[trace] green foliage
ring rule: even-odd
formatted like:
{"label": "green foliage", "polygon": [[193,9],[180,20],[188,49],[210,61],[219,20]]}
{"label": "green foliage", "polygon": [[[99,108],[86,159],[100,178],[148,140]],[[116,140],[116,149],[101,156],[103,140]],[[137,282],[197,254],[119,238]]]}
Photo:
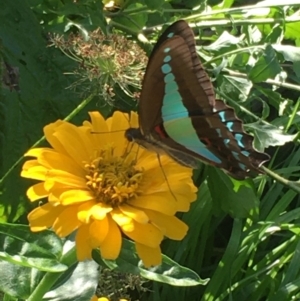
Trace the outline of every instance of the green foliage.
{"label": "green foliage", "polygon": [[9,262],[28,267],[36,268],[43,271],[56,272],[64,271],[67,268],[59,262],[62,250],[62,244],[60,239],[51,232],[47,231],[42,234],[41,233],[35,234],[31,233],[28,227],[24,225],[4,224],[0,224],[1,242],[1,259]]}
{"label": "green foliage", "polygon": [[[63,273],[55,273],[52,275],[60,275],[60,279],[55,278],[57,285],[47,292],[43,299],[38,298],[32,300],[61,300],[65,301],[70,300],[76,300],[81,301],[90,300],[94,294],[99,276],[98,265],[92,261],[87,261],[85,262],[81,262],[69,265],[68,270]],[[44,280],[51,284],[52,279],[45,277],[45,273],[34,269],[11,264],[4,261],[0,263],[1,271],[1,277],[0,286],[2,291],[8,296],[19,298],[26,299],[30,296],[32,297],[32,288],[34,288]],[[80,281],[81,285],[77,286]]]}
{"label": "green foliage", "polygon": [[166,256],[163,256],[163,261],[161,265],[150,269],[149,270],[144,267],[141,261],[138,257],[135,251],[133,243],[129,241],[124,239],[122,244],[123,248],[117,260],[113,261],[102,259],[99,253],[95,253],[94,259],[100,264],[108,266],[111,270],[115,269],[122,272],[127,273],[136,274],[141,276],[146,279],[164,283],[174,286],[188,286],[205,285],[208,281],[208,279],[202,280],[196,273],[189,269],[181,266]]}
{"label": "green foliage", "polygon": [[[89,81],[80,81],[75,74],[84,61],[76,61],[57,48],[49,47],[49,35],[79,34],[86,40],[90,39],[92,30],[99,28],[106,34],[113,32],[137,42],[148,54],[160,32],[159,27],[179,19],[186,19],[194,29],[201,61],[212,79],[217,96],[235,108],[238,115],[245,123],[245,129],[255,135],[255,147],[260,150],[266,149],[272,157],[265,174],[242,182],[232,180],[222,172],[211,167],[205,167],[195,173],[194,179],[199,189],[198,196],[190,211],[180,217],[190,226],[187,236],[180,242],[164,241],[162,247],[164,254],[162,266],[148,270],[142,267],[131,242],[125,242],[120,257],[115,261],[105,261],[95,252],[96,263],[116,270],[139,275],[149,280],[149,291],[135,298],[141,300],[170,300],[177,301],[188,300],[219,301],[223,300],[272,301],[287,301],[300,299],[299,236],[300,232],[299,185],[300,166],[299,129],[300,53],[300,1],[263,1],[256,4],[252,1],[229,1],[197,0],[190,1],[170,0],[115,1],[115,8],[107,9],[100,0],[73,1],[43,0],[14,1],[2,0],[0,4],[0,58],[2,79],[7,71],[7,65],[18,69],[8,86],[4,78],[0,93],[0,176],[1,248],[0,289],[7,299],[34,300],[90,300],[96,288],[98,280],[97,266],[93,261],[76,264],[63,250],[69,241],[63,242],[50,231],[32,235],[27,226],[26,214],[34,207],[27,201],[26,190],[32,183],[19,176],[24,153],[34,145],[43,145],[43,126],[59,119],[71,119],[76,125],[87,119],[87,111],[99,110],[107,117],[115,109],[136,110],[135,102],[119,87],[116,102],[106,104],[104,97],[91,88]],[[97,91],[103,90],[105,78],[101,77]],[[70,89],[78,81],[79,91]]]}

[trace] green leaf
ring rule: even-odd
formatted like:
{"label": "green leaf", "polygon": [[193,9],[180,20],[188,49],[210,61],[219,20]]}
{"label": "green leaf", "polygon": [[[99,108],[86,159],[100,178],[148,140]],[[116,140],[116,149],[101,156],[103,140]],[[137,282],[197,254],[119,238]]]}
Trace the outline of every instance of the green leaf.
{"label": "green leaf", "polygon": [[299,62],[295,62],[293,65],[293,69],[297,77],[300,78],[300,60]]}
{"label": "green leaf", "polygon": [[274,26],[272,30],[264,40],[266,44],[267,43],[272,44],[272,46],[276,51],[276,46],[280,44],[283,38],[283,35],[284,31],[282,27],[278,25],[279,26]]}
{"label": "green leaf", "polygon": [[217,82],[218,80],[218,87],[222,92],[222,93],[226,95],[227,94],[231,96],[231,98],[233,98],[237,100],[244,101],[247,99],[251,89],[253,85],[252,82],[247,79],[239,77],[223,75],[218,77]]}
{"label": "green leaf", "polygon": [[[138,32],[145,26],[148,19],[148,16],[146,12],[141,11],[141,12],[135,14],[129,15],[129,13],[126,17],[122,16],[116,16],[113,20],[121,25],[126,28],[126,27],[130,30],[137,33]],[[141,3],[136,3],[128,6],[128,10],[140,9],[144,7]]]}
{"label": "green leaf", "polygon": [[154,10],[158,9],[162,7],[165,1],[163,0],[145,0],[145,4],[147,5],[149,9],[153,9]]}
{"label": "green leaf", "polygon": [[75,3],[72,1],[44,1],[38,3],[34,8],[36,12],[40,14],[40,17],[43,21],[43,26],[50,32],[59,33],[63,34],[66,27],[69,22],[72,22],[78,26],[78,27],[85,28],[85,30],[94,30],[100,27],[104,33],[106,29],[107,24],[103,12],[103,8],[104,6],[101,0],[97,0],[95,1],[82,1]]}
{"label": "green leaf", "polygon": [[145,269],[141,271],[140,275],[145,278],[151,280],[168,284],[174,286],[180,286],[182,287],[189,286],[206,285],[210,279],[202,279],[193,271],[185,267],[181,266],[177,263],[169,258],[163,254],[163,261],[161,265],[148,270]]}
{"label": "green leaf", "polygon": [[276,54],[276,53],[271,45],[267,45],[266,49],[264,53],[259,59],[254,66],[250,72],[248,76],[251,81],[255,83],[261,82],[266,80],[269,78],[275,78],[277,74],[281,73],[281,67],[277,59]]}
{"label": "green leaf", "polygon": [[67,32],[68,31],[73,27],[77,28],[80,33],[83,37],[86,42],[89,38],[89,33],[83,25],[82,27],[82,24],[75,23],[75,22],[70,21],[66,23],[64,28],[64,32]]}
{"label": "green leaf", "polygon": [[255,136],[259,138],[259,143],[265,148],[271,146],[278,146],[283,145],[289,142],[291,142],[296,138],[297,134],[293,135],[286,134],[280,129],[272,125],[258,123],[254,123],[252,124],[247,124],[247,128],[250,128],[255,134]]}
{"label": "green leaf", "polygon": [[232,6],[235,1],[233,0],[223,0],[221,3],[212,7],[213,10],[219,10],[229,8]]}
{"label": "green leaf", "polygon": [[162,265],[148,269],[144,267],[136,252],[135,248],[134,243],[128,240],[123,239],[123,246],[120,255],[116,261],[101,259],[99,252],[93,252],[94,258],[99,264],[105,263],[110,269],[115,269],[124,272],[139,275],[147,279],[168,284],[174,286],[188,286],[205,285],[208,281],[208,279],[202,279],[193,271],[185,267],[181,266],[177,263],[166,256],[162,254]]}
{"label": "green leaf", "polygon": [[45,295],[43,299],[45,301],[71,301],[69,300],[84,301],[91,300],[92,296],[95,294],[99,279],[99,268],[98,264],[93,261],[84,261],[76,264],[71,267],[60,277],[53,290],[48,291]]}
{"label": "green leaf", "polygon": [[16,298],[9,296],[11,295],[6,294],[0,294],[1,297],[3,295],[3,297],[2,301],[16,301]]}
{"label": "green leaf", "polygon": [[272,48],[275,49],[276,52],[281,53],[286,61],[296,62],[300,62],[300,51],[299,47],[297,47],[289,45],[281,45],[277,44],[279,45],[272,45]]}
{"label": "green leaf", "polygon": [[36,287],[40,281],[43,275],[43,273],[37,270],[22,266],[16,265],[12,263],[5,261],[0,260],[0,290],[11,296],[16,298],[27,299],[30,295],[32,293],[32,289]]}
{"label": "green leaf", "polygon": [[285,24],[285,28],[284,35],[286,39],[298,39],[300,35],[300,22],[294,22],[292,23],[287,23]]}
{"label": "green leaf", "polygon": [[250,180],[238,181],[232,178],[228,177],[225,173],[220,170],[213,167],[208,167],[208,184],[215,207],[217,213],[220,208],[225,212],[236,218],[244,218],[248,217],[256,212],[257,213],[258,199],[254,192],[253,188],[251,184]]}
{"label": "green leaf", "polygon": [[284,114],[286,109],[288,108],[292,110],[293,101],[283,98],[281,94],[275,91],[258,86],[256,88],[259,93],[258,92],[256,96],[254,92],[254,98],[262,97],[260,96],[263,95],[265,100],[266,98],[267,100],[267,105],[270,105],[274,107],[278,111],[279,115],[283,115]]}
{"label": "green leaf", "polygon": [[199,8],[199,6],[203,7],[204,10],[204,6],[206,2],[197,0],[191,0],[187,1],[183,0],[182,2],[181,0],[181,5],[186,8],[195,9]]}
{"label": "green leaf", "polygon": [[261,42],[262,38],[262,34],[258,27],[256,26],[250,26],[246,27],[242,27],[242,33],[245,33],[247,38],[247,44],[259,44]]}
{"label": "green leaf", "polygon": [[[90,300],[95,293],[99,277],[99,266],[93,261],[86,261],[84,262],[80,262],[70,267],[62,274],[54,285],[54,289],[47,292],[42,300],[53,301],[68,301],[72,300],[83,301]],[[11,296],[18,298],[27,299],[39,284],[46,273],[31,268],[19,266],[5,261],[0,261],[0,290]]]}
{"label": "green leaf", "polygon": [[[257,4],[252,6],[252,9],[246,9],[242,10],[242,14],[245,19],[249,18],[253,16],[261,16],[265,17],[269,15],[271,11],[271,9],[267,7],[263,7],[257,8],[255,8],[261,6],[259,5],[260,3]],[[260,2],[263,3],[264,1]]]}
{"label": "green leaf", "polygon": [[236,49],[238,44],[241,42],[241,38],[238,38],[230,34],[229,32],[225,31],[224,31],[215,42],[212,43],[208,46],[203,46],[203,50],[204,49],[208,51],[218,52],[218,54],[225,52],[224,50],[228,51]]}
{"label": "green leaf", "polygon": [[276,52],[280,53],[284,58],[287,61],[294,63],[293,65],[293,69],[294,71],[300,79],[300,73],[299,69],[300,61],[300,51],[299,47],[297,47],[289,45],[283,45],[277,44],[279,45],[272,45]]}
{"label": "green leaf", "polygon": [[3,261],[7,261],[19,265],[27,267],[33,267],[42,271],[59,272],[66,270],[68,268],[59,262],[62,251],[62,242],[52,231],[44,231],[40,233],[32,233],[27,225],[6,224],[0,224],[0,257]]}

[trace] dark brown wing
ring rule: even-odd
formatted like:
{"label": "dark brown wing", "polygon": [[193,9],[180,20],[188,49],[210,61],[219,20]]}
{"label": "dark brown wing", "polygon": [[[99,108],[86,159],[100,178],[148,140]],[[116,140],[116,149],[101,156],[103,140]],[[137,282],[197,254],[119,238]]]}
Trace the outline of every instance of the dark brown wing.
{"label": "dark brown wing", "polygon": [[210,111],[212,106],[214,105],[215,97],[213,87],[209,78],[203,68],[196,52],[194,36],[193,31],[185,21],[179,20],[168,27],[158,40],[153,50],[148,63],[143,81],[142,89],[139,104],[139,115],[141,131],[145,134],[149,133],[156,125],[162,122],[160,109],[165,92],[165,85],[163,79],[163,74],[161,70],[164,54],[161,49],[165,48],[161,46],[167,41],[171,44],[176,45],[176,41],[179,37],[181,38],[180,42],[186,45],[185,50],[191,61],[190,69],[193,73],[197,82],[199,94],[198,96],[206,99],[208,103],[206,107],[201,108],[197,106],[197,114],[206,114],[208,109]]}

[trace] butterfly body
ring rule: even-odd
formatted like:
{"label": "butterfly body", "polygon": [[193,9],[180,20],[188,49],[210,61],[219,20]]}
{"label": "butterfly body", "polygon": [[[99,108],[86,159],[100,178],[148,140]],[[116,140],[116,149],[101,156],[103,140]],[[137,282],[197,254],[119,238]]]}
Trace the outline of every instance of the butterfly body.
{"label": "butterfly body", "polygon": [[241,122],[236,116],[233,109],[215,98],[213,87],[209,78],[202,66],[196,52],[193,32],[185,21],[177,21],[166,30],[159,39],[151,54],[144,78],[138,112],[139,112],[140,129],[128,129],[125,134],[128,140],[132,140],[145,147],[160,153],[165,153],[183,165],[197,169],[199,160],[221,168],[235,178],[244,179],[251,172],[258,172],[261,164],[268,159],[268,155],[256,151],[252,146],[253,137],[245,133]]}

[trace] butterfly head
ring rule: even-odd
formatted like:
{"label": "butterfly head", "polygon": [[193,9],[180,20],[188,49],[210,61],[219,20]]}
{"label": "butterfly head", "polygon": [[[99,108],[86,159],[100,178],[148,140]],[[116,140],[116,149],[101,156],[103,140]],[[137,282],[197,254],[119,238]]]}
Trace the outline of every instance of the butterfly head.
{"label": "butterfly head", "polygon": [[136,142],[138,140],[142,140],[143,138],[143,136],[140,130],[140,128],[128,128],[125,132],[125,138],[130,142]]}

